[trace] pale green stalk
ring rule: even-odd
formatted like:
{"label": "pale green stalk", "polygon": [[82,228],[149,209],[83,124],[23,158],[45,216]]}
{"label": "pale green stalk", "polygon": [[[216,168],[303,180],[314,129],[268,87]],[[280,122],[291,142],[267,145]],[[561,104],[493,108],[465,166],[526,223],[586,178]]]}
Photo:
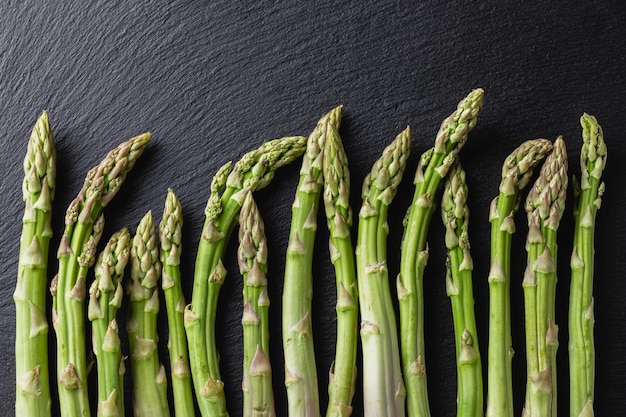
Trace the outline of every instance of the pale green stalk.
{"label": "pale green stalk", "polygon": [[483,387],[482,368],[474,308],[472,273],[473,267],[468,233],[469,211],[467,204],[468,189],[465,178],[465,173],[458,161],[452,168],[446,181],[442,199],[441,210],[443,222],[446,228],[445,241],[448,251],[446,285],[446,290],[451,302],[454,327],[457,370],[457,417],[477,417],[483,415]]}
{"label": "pale green stalk", "polygon": [[577,198],[577,204],[575,217],[573,249],[571,259],[571,277],[568,321],[569,337],[568,350],[569,354],[570,388],[570,417],[588,417],[594,415],[593,409],[595,376],[595,351],[593,329],[594,325],[593,298],[594,258],[594,240],[596,215],[601,205],[601,200],[605,186],[600,179],[606,163],[607,151],[602,129],[594,117],[585,113],[581,118],[583,144],[581,150],[580,162],[581,166],[581,176]]}
{"label": "pale green stalk", "polygon": [[49,325],[46,315],[46,302],[48,282],[47,272],[49,245],[52,234],[51,222],[52,204],[55,192],[56,160],[56,153],[47,113],[44,111],[32,129],[24,161],[23,198],[25,205],[22,230],[16,288],[13,296],[16,308],[15,347],[16,369],[15,368],[16,385],[15,416],[51,416],[51,401],[49,381],[48,338]]}
{"label": "pale green stalk", "polygon": [[515,222],[514,217],[520,203],[520,193],[529,183],[534,169],[552,149],[550,141],[543,139],[525,141],[507,157],[502,167],[502,178],[499,188],[499,194],[491,203],[489,218],[491,225],[491,264],[488,278],[489,288],[489,313],[488,379],[486,417],[513,417],[512,357],[513,353],[511,334],[510,269],[512,236],[515,231]]}
{"label": "pale green stalk", "polygon": [[358,300],[354,252],[350,230],[352,223],[352,211],[349,204],[350,184],[350,176],[347,157],[338,132],[335,127],[329,126],[325,145],[323,170],[324,184],[324,203],[328,229],[330,234],[329,245],[330,258],[335,270],[336,280],[336,310],[337,320],[335,357],[330,369],[328,390],[329,400],[326,417],[346,417],[352,414],[352,401],[355,389],[357,370],[356,364],[357,356],[358,324]]}
{"label": "pale green stalk", "polygon": [[87,384],[87,359],[85,337],[85,316],[86,278],[89,267],[95,262],[95,250],[104,225],[102,210],[118,192],[125,178],[143,152],[150,139],[150,133],[145,133],[121,144],[110,152],[100,164],[89,171],[80,192],[67,209],[65,220],[65,230],[61,239],[57,255],[59,262],[58,274],[51,283],[51,292],[53,296],[53,305],[52,318],[56,335],[57,353],[57,380],[61,415],[66,416],[90,416],[90,411]]}
{"label": "pale green stalk", "polygon": [[160,248],[160,258],[162,266],[162,284],[168,321],[168,345],[170,364],[171,381],[175,415],[184,416],[192,416],[195,412],[187,340],[184,328],[184,312],[185,302],[181,280],[180,259],[182,248],[182,230],[183,218],[181,205],[174,191],[168,188],[162,219],[159,226]]}
{"label": "pale green stalk", "polygon": [[126,326],[129,339],[132,382],[132,400],[135,417],[148,417],[169,416],[169,407],[167,399],[167,382],[164,368],[159,359],[157,324],[159,309],[158,281],[161,277],[161,265],[159,259],[159,246],[151,211],[141,219],[132,242],[130,260],[130,280],[127,285],[126,291],[130,299],[129,314]]}
{"label": "pale green stalk", "polygon": [[482,107],[484,93],[482,89],[475,89],[459,102],[456,110],[442,122],[433,147],[422,155],[414,179],[415,188],[413,200],[407,214],[401,248],[400,274],[397,280],[397,287],[400,310],[400,334],[403,371],[407,392],[407,414],[411,417],[430,417],[425,364],[423,293],[423,277],[428,255],[426,239],[431,218],[435,210],[436,198],[440,182],[447,174],[477,121],[477,117]]}
{"label": "pale green stalk", "polygon": [[558,345],[558,327],[555,323],[555,310],[557,275],[556,271],[557,249],[557,230],[564,210],[568,180],[567,173],[567,155],[564,141],[560,136],[554,143],[552,151],[543,164],[538,178],[529,192],[525,205],[529,226],[526,244],[528,255],[527,266],[523,281],[525,312],[527,374],[526,398],[522,415],[530,417],[540,416],[545,417],[557,416],[556,363],[556,353]]}
{"label": "pale green stalk", "polygon": [[215,329],[218,295],[226,274],[221,258],[224,253],[226,244],[237,221],[239,212],[247,193],[267,186],[273,178],[277,169],[291,162],[302,155],[306,141],[305,137],[289,137],[268,142],[243,156],[230,173],[231,164],[227,163],[216,173],[211,185],[211,195],[206,206],[206,218],[198,248],[195,267],[192,300],[185,310],[184,319],[189,346],[190,360],[193,381],[200,410],[203,416],[213,416],[222,417],[228,415],[219,365],[219,359],[215,337]]}
{"label": "pale green stalk", "polygon": [[267,245],[263,220],[251,192],[249,192],[244,201],[240,214],[239,222],[240,226],[239,235],[238,261],[240,272],[243,277],[243,298],[244,302],[242,318],[244,351],[242,384],[243,396],[243,417],[271,417],[276,415],[274,405],[274,397],[272,383],[272,372],[269,357],[269,298],[267,288]]}
{"label": "pale green stalk", "polygon": [[359,212],[356,253],[356,266],[361,318],[360,333],[362,344],[363,368],[363,397],[365,417],[391,417],[404,416],[406,391],[402,375],[395,311],[390,289],[387,263],[388,207],[395,196],[403,175],[410,150],[410,131],[408,127],[385,149],[380,159],[375,162],[371,171],[364,180],[362,194],[362,205]]}
{"label": "pale green stalk", "polygon": [[125,413],[123,381],[125,369],[121,352],[121,345],[116,317],[117,312],[121,306],[123,297],[122,280],[130,252],[130,235],[128,229],[124,228],[114,234],[98,257],[95,267],[95,279],[90,287],[89,294],[88,317],[92,324],[92,348],[96,358],[98,389],[97,416],[101,417],[118,416],[123,417]]}
{"label": "pale green stalk", "polygon": [[327,137],[332,130],[338,130],[341,108],[337,107],[322,117],[308,139],[292,210],[291,226],[286,256],[282,303],[282,338],[285,362],[285,385],[287,389],[289,416],[296,417],[316,417],[320,415],[318,382],[312,334],[311,313],[313,278],[312,267],[319,201],[322,190],[324,149]]}

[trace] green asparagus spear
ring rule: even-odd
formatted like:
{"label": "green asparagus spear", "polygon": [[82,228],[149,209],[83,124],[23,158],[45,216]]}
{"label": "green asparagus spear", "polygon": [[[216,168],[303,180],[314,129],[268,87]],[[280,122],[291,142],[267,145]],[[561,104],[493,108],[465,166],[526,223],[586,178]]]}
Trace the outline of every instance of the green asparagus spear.
{"label": "green asparagus spear", "polygon": [[257,149],[243,156],[229,174],[231,163],[226,164],[216,173],[211,185],[211,195],[207,204],[205,221],[196,259],[192,300],[185,310],[184,319],[189,345],[191,371],[200,410],[203,416],[228,416],[220,373],[218,355],[215,338],[215,329],[217,302],[220,289],[226,275],[226,271],[221,260],[229,237],[236,223],[239,212],[247,193],[267,186],[273,179],[276,169],[289,163],[302,155],[306,141],[305,137],[288,137],[267,142]]}
{"label": "green asparagus spear", "polygon": [[387,265],[388,207],[394,198],[403,175],[410,149],[410,131],[408,127],[385,149],[380,159],[376,161],[370,173],[364,180],[357,235],[356,258],[356,266],[361,318],[360,332],[362,343],[363,365],[363,388],[364,416],[369,417],[392,416],[405,416],[405,402],[406,392],[402,376],[394,305],[391,296]]}
{"label": "green asparagus spear", "polygon": [[446,228],[445,242],[448,249],[446,287],[451,303],[454,327],[457,370],[457,417],[472,417],[483,416],[483,388],[482,369],[475,315],[472,277],[473,263],[471,255],[468,232],[469,212],[467,205],[468,190],[465,178],[465,173],[458,161],[451,169],[444,188],[441,211],[444,224]]}
{"label": "green asparagus spear", "polygon": [[601,205],[601,200],[605,186],[600,179],[606,163],[607,151],[603,136],[603,132],[595,117],[585,113],[580,119],[583,142],[580,159],[581,169],[581,177],[577,197],[577,204],[575,218],[573,249],[571,259],[571,274],[568,324],[569,334],[570,406],[570,417],[593,416],[593,409],[595,374],[595,352],[593,331],[594,321],[593,305],[594,244],[595,221],[597,212]]}
{"label": "green asparagus spear", "polygon": [[52,236],[51,221],[52,202],[55,194],[56,152],[47,114],[44,110],[33,128],[28,144],[28,148],[24,163],[23,198],[25,205],[16,288],[14,294],[16,313],[16,336],[15,340],[16,374],[16,397],[15,408],[16,416],[51,416],[51,401],[49,381],[48,344],[48,322],[46,316],[46,298],[48,282],[47,273],[49,242]]}
{"label": "green asparagus spear", "polygon": [[415,188],[413,202],[408,210],[401,250],[400,273],[397,284],[400,309],[400,337],[404,378],[407,389],[407,410],[410,417],[430,417],[426,378],[424,347],[423,276],[428,256],[426,239],[431,217],[435,209],[436,195],[441,181],[447,174],[459,152],[467,140],[469,131],[475,126],[478,114],[482,107],[484,93],[482,89],[475,89],[459,103],[457,108],[442,124],[436,138],[434,147],[423,154],[417,169],[414,182]]}
{"label": "green asparagus spear", "polygon": [[543,138],[525,142],[508,156],[503,164],[499,195],[492,201],[489,218],[491,223],[491,265],[488,278],[490,299],[489,306],[488,382],[486,417],[513,417],[512,386],[512,359],[513,353],[511,337],[510,278],[511,241],[515,228],[514,216],[519,206],[521,192],[531,179],[533,170],[552,148],[551,143]]}
{"label": "green asparagus spear", "polygon": [[131,263],[130,272],[130,280],[126,288],[130,302],[129,316],[126,324],[129,340],[133,388],[132,393],[134,416],[169,416],[169,407],[167,399],[167,381],[164,368],[159,359],[158,350],[157,318],[159,310],[158,282],[161,276],[161,265],[159,261],[159,248],[156,232],[151,213],[149,211],[139,223],[132,243],[130,259]]}
{"label": "green asparagus spear", "polygon": [[320,119],[316,127],[308,138],[295,197],[292,207],[292,218],[286,258],[283,291],[282,334],[285,362],[285,385],[287,389],[289,416],[315,417],[320,415],[317,373],[312,335],[311,316],[312,288],[313,284],[312,267],[315,238],[317,226],[317,214],[323,179],[322,173],[325,144],[330,131],[339,129],[341,107],[337,107]]}
{"label": "green asparagus spear", "polygon": [[97,259],[95,267],[95,279],[90,288],[89,294],[88,317],[92,324],[92,332],[93,350],[96,360],[98,383],[98,396],[97,413],[98,417],[119,416],[124,417],[124,400],[123,379],[125,371],[121,350],[116,314],[122,303],[123,296],[122,281],[130,252],[130,235],[128,230],[124,228],[113,235]]}
{"label": "green asparagus spear", "polygon": [[269,298],[267,288],[267,245],[263,220],[254,200],[251,191],[246,196],[240,214],[238,260],[240,272],[243,277],[243,295],[244,303],[242,319],[244,352],[242,385],[244,402],[243,417],[266,417],[275,416],[271,366],[269,358]]}
{"label": "green asparagus spear", "polygon": [[527,240],[528,261],[523,283],[525,312],[527,375],[526,397],[523,414],[527,416],[557,416],[556,365],[556,355],[558,344],[558,327],[555,322],[556,285],[557,281],[556,265],[557,251],[557,229],[564,210],[568,180],[567,173],[567,155],[564,140],[560,137],[554,142],[552,152],[546,159],[540,171],[539,176],[530,191],[525,204],[529,226]]}
{"label": "green asparagus spear", "polygon": [[337,322],[335,356],[329,375],[329,400],[326,417],[348,417],[352,412],[352,399],[355,391],[358,326],[358,300],[354,253],[350,230],[352,223],[352,211],[349,204],[350,184],[350,176],[347,158],[338,132],[334,126],[328,126],[324,155],[323,173],[324,181],[324,203],[328,229],[330,234],[329,247],[331,260],[334,266],[336,277],[336,291],[337,297],[336,306]]}
{"label": "green asparagus spear", "polygon": [[150,133],[145,133],[121,144],[110,152],[100,164],[89,171],[80,192],[67,209],[65,220],[65,228],[57,254],[59,261],[58,275],[52,280],[51,291],[53,298],[53,323],[57,341],[57,375],[60,406],[62,415],[73,416],[89,416],[90,412],[87,384],[87,373],[85,333],[84,301],[86,294],[86,278],[88,270],[94,263],[96,247],[104,225],[102,210],[118,192],[127,175],[143,152],[150,139]]}
{"label": "green asparagus spear", "polygon": [[168,346],[170,362],[171,380],[175,415],[184,416],[191,416],[195,414],[187,340],[184,328],[184,321],[183,316],[185,303],[181,281],[180,260],[182,249],[181,243],[183,218],[181,205],[174,191],[169,189],[167,195],[162,219],[159,226],[160,248],[160,258],[162,266],[162,279],[161,284],[164,295],[167,314],[169,335]]}

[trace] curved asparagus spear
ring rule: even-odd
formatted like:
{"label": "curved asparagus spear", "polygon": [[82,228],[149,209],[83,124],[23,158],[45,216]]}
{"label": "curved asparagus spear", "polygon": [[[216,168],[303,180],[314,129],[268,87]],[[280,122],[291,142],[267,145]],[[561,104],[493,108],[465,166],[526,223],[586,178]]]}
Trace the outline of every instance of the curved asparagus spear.
{"label": "curved asparagus spear", "polygon": [[529,224],[527,243],[528,261],[523,283],[525,312],[527,375],[526,398],[523,412],[524,416],[556,416],[556,353],[558,345],[558,327],[555,323],[555,305],[557,276],[556,271],[557,245],[556,239],[558,226],[564,210],[568,180],[567,175],[567,155],[564,140],[560,137],[554,142],[552,152],[545,160],[538,177],[527,198],[525,207]]}
{"label": "curved asparagus spear", "polygon": [[130,259],[131,263],[130,272],[130,280],[127,286],[127,291],[130,301],[129,315],[126,326],[129,339],[133,389],[132,394],[134,415],[139,416],[169,416],[169,406],[167,400],[167,382],[164,368],[159,359],[158,350],[157,318],[159,309],[158,281],[161,276],[161,265],[159,261],[159,246],[151,212],[150,211],[141,219],[132,242]]}
{"label": "curved asparagus spear", "polygon": [[467,206],[468,189],[465,179],[465,173],[458,161],[451,169],[443,191],[441,212],[446,231],[445,241],[448,251],[446,286],[447,293],[450,298],[454,325],[457,371],[457,417],[476,417],[483,415],[483,388],[482,369],[474,307],[472,275],[473,265],[470,249],[468,232],[469,210]]}
{"label": "curved asparagus spear", "polygon": [[328,387],[329,399],[326,417],[348,417],[352,412],[352,400],[355,390],[358,329],[358,300],[354,253],[350,230],[352,223],[352,211],[349,204],[350,178],[347,158],[339,134],[334,126],[329,126],[325,145],[323,170],[324,182],[324,204],[330,238],[329,243],[330,257],[335,269],[337,298],[336,305],[337,323],[335,357],[331,367]]}
{"label": "curved asparagus spear", "polygon": [[293,161],[302,155],[306,141],[305,137],[288,137],[267,142],[257,149],[250,152],[243,156],[229,174],[231,163],[226,164],[216,173],[211,185],[211,195],[206,206],[206,218],[198,248],[195,268],[192,301],[185,309],[184,318],[189,345],[191,371],[200,410],[203,416],[228,416],[220,373],[218,355],[215,339],[215,326],[218,295],[226,273],[225,269],[221,260],[229,237],[237,221],[237,217],[247,193],[263,188],[271,182],[277,169]]}
{"label": "curved asparagus spear", "polygon": [[121,305],[123,296],[122,281],[130,252],[130,235],[128,229],[124,228],[112,235],[106,246],[97,259],[95,267],[95,279],[90,288],[90,297],[88,309],[88,317],[92,324],[92,346],[96,359],[98,382],[98,396],[97,415],[101,417],[114,416],[124,416],[124,400],[123,379],[125,371],[121,350],[116,314]]}
{"label": "curved asparagus spear", "polygon": [[48,342],[48,322],[46,316],[46,298],[48,282],[47,273],[49,242],[52,236],[51,221],[52,202],[54,198],[56,183],[56,153],[47,113],[44,111],[32,129],[24,162],[23,198],[25,205],[16,288],[13,296],[16,309],[16,336],[15,341],[16,375],[16,397],[15,408],[16,416],[51,416],[51,401],[49,381]]}
{"label": "curved asparagus spear", "polygon": [[337,107],[320,119],[316,127],[307,140],[307,146],[300,172],[300,177],[292,210],[292,218],[286,258],[283,291],[282,334],[285,362],[285,385],[287,389],[289,416],[315,417],[320,415],[317,373],[312,336],[311,317],[312,288],[313,284],[312,267],[315,238],[317,226],[317,213],[323,180],[322,170],[325,144],[330,131],[339,129],[341,107]]}
{"label": "curved asparagus spear", "polygon": [[552,148],[550,141],[543,139],[525,141],[507,157],[502,167],[502,178],[499,189],[499,195],[492,201],[489,218],[491,223],[491,265],[488,279],[489,285],[489,311],[488,382],[486,417],[513,417],[511,361],[513,354],[511,338],[510,307],[510,264],[512,235],[515,231],[515,222],[514,217],[519,205],[520,191],[525,188],[532,176],[533,170]]}
{"label": "curved asparagus spear", "polygon": [[244,397],[243,417],[269,417],[275,415],[271,365],[269,359],[269,299],[267,289],[267,245],[263,220],[250,191],[246,197],[240,213],[239,245],[238,254],[239,268],[244,280],[243,291],[244,304],[242,318],[244,353],[242,386]]}
{"label": "curved asparagus spear", "polygon": [[364,417],[394,416],[404,416],[406,391],[402,377],[394,306],[392,301],[388,276],[387,261],[388,207],[394,198],[403,175],[410,149],[410,131],[408,127],[387,147],[364,181],[362,193],[363,202],[359,214],[359,218],[356,253],[356,265],[361,317],[360,333],[362,342]]}
{"label": "curved asparagus spear", "polygon": [[150,133],[145,133],[121,144],[110,152],[101,163],[89,171],[80,192],[67,209],[65,220],[65,228],[57,254],[59,261],[58,273],[51,285],[51,292],[53,296],[53,309],[52,316],[57,342],[57,371],[59,400],[62,415],[81,416],[90,414],[87,383],[86,347],[84,329],[85,318],[84,311],[84,301],[86,294],[86,276],[89,268],[95,260],[95,251],[105,221],[101,214],[103,209],[118,192],[125,178],[143,152],[150,139]]}
{"label": "curved asparagus spear", "polygon": [[602,130],[595,117],[585,113],[581,118],[583,144],[580,157],[581,175],[577,199],[573,250],[571,258],[571,278],[568,322],[569,334],[570,406],[570,417],[593,416],[593,409],[595,374],[595,352],[593,330],[594,323],[593,306],[594,246],[595,218],[601,203],[601,198],[604,192],[604,182],[600,181],[606,162],[607,152]]}
{"label": "curved asparagus spear", "polygon": [[183,218],[181,205],[174,191],[168,188],[162,219],[159,226],[160,248],[160,258],[162,266],[162,289],[164,294],[168,323],[169,336],[168,345],[171,373],[171,380],[175,415],[184,416],[192,416],[195,412],[187,340],[184,328],[184,320],[183,316],[185,304],[181,280],[180,259],[182,248],[181,242]]}
{"label": "curved asparagus spear", "polygon": [[434,147],[422,155],[414,180],[415,187],[414,198],[407,215],[401,249],[400,273],[397,284],[400,309],[400,336],[404,379],[407,389],[407,410],[409,416],[430,417],[427,389],[424,352],[423,275],[428,257],[426,238],[431,218],[435,208],[436,195],[441,181],[447,174],[459,152],[467,140],[469,131],[475,126],[478,114],[482,107],[484,93],[482,89],[475,89],[459,103],[457,108],[442,124],[436,138]]}

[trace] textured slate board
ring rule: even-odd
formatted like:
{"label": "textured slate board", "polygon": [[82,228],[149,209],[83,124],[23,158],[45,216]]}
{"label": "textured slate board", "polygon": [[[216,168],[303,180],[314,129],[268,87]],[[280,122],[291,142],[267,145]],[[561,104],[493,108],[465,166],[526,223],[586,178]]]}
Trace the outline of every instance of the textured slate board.
{"label": "textured slate board", "polygon": [[[626,148],[624,123],[626,32],[626,9],[619,1],[545,2],[532,7],[517,2],[395,1],[288,3],[265,1],[139,1],[128,3],[113,1],[8,1],[0,7],[0,191],[2,208],[0,260],[0,314],[4,336],[0,340],[0,362],[5,370],[0,378],[0,408],[10,414],[14,400],[14,289],[21,222],[21,166],[30,129],[41,109],[49,111],[58,151],[58,189],[54,207],[55,249],[61,233],[65,209],[80,187],[86,172],[117,143],[146,130],[153,132],[153,141],[114,203],[108,208],[105,238],[124,225],[133,229],[148,209],[159,219],[168,186],[174,189],[182,201],[185,217],[182,273],[191,277],[210,179],[219,166],[270,139],[293,134],[308,134],[322,114],[339,103],[345,106],[341,132],[351,163],[353,190],[352,205],[358,208],[360,184],[385,145],[407,124],[413,127],[413,153],[406,178],[390,212],[389,259],[390,276],[397,274],[402,218],[412,196],[411,179],[419,154],[430,146],[441,121],[470,89],[480,86],[486,90],[485,108],[462,156],[469,180],[476,305],[482,351],[487,347],[488,290],[486,283],[489,251],[488,204],[497,192],[501,163],[511,150],[528,138],[565,136],[572,174],[576,174],[580,143],[579,116],[585,111],[596,115],[603,126],[610,153],[605,175],[607,191],[598,221],[596,285],[597,415],[617,415],[626,410],[623,376],[626,370],[623,258],[624,217],[620,211],[626,203],[626,193],[622,185]],[[429,237],[431,254],[426,277],[427,366],[433,415],[453,415],[455,408],[455,375],[451,317],[443,283],[444,269],[443,228],[435,215]],[[290,212],[299,166],[284,168],[270,187],[256,194],[268,228],[273,355],[277,412],[286,415],[280,336],[281,279]],[[241,365],[240,284],[231,244],[228,263],[231,272],[221,296],[219,331],[223,373],[231,416],[241,415],[240,369]],[[323,407],[327,402],[325,388],[334,345],[334,278],[327,256],[327,232],[320,226],[316,254],[314,294],[314,327]],[[524,247],[525,218],[520,212],[514,246],[512,297],[516,414],[520,412],[524,393],[524,347],[521,280],[525,259]],[[558,319],[560,325],[559,376],[560,411],[567,411],[567,332],[568,262],[571,249],[571,198],[560,232]],[[362,397],[357,391],[354,415],[362,415]],[[184,284],[189,299],[191,278]]]}

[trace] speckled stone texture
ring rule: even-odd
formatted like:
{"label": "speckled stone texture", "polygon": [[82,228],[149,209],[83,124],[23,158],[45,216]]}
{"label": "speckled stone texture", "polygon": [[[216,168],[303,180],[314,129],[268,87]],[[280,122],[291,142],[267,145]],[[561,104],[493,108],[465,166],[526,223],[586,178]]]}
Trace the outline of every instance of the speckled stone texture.
{"label": "speckled stone texture", "polygon": [[[262,1],[63,1],[5,0],[0,7],[0,207],[0,318],[3,327],[0,342],[0,408],[10,416],[15,397],[15,309],[12,297],[15,284],[23,207],[21,199],[22,163],[31,127],[42,109],[48,110],[58,152],[58,189],[54,206],[51,277],[58,266],[54,256],[62,232],[64,211],[79,189],[88,169],[99,162],[113,145],[144,131],[151,131],[154,138],[114,202],[105,210],[106,228],[102,242],[122,226],[134,229],[147,209],[160,219],[168,186],[174,189],[182,202],[184,215],[182,267],[186,297],[191,297],[193,267],[212,176],[221,165],[271,138],[311,132],[319,117],[338,104],[345,105],[341,133],[350,162],[353,208],[360,205],[360,184],[381,151],[407,124],[412,126],[413,144],[407,175],[390,209],[389,260],[390,277],[397,275],[403,216],[412,198],[412,178],[419,155],[431,145],[440,123],[471,88],[485,88],[485,107],[462,155],[469,185],[470,235],[474,260],[475,297],[481,348],[485,356],[487,345],[489,242],[488,207],[497,192],[501,164],[508,153],[527,138],[564,136],[570,157],[570,175],[577,175],[581,138],[578,120],[583,111],[596,115],[604,129],[609,154],[605,174],[606,192],[597,223],[596,280],[595,288],[597,361],[596,415],[618,415],[625,411],[626,328],[623,238],[626,231],[622,210],[626,205],[624,104],[626,100],[626,7],[618,0],[525,3],[510,1],[348,1],[286,2]],[[435,214],[429,236],[431,254],[425,275],[427,368],[432,414],[454,416],[456,383],[450,305],[445,293],[443,225]],[[272,185],[256,194],[268,232],[271,336],[277,414],[287,415],[280,330],[282,276],[292,203],[300,162],[280,170]],[[218,329],[222,371],[230,416],[241,416],[241,279],[236,268],[234,239],[227,252],[228,277],[221,292]],[[327,404],[326,384],[334,350],[334,274],[328,258],[326,222],[320,217],[316,250],[313,319],[322,408]],[[515,410],[519,416],[523,402],[525,378],[522,279],[525,262],[525,215],[519,212],[513,246],[512,285]],[[573,203],[571,192],[559,236],[560,247],[557,316],[560,327],[559,372],[559,402],[564,416],[567,409],[567,310]],[[362,415],[361,378],[354,401],[354,416]],[[161,346],[165,353],[166,327],[163,315]],[[50,330],[50,346],[54,349],[54,332]]]}

